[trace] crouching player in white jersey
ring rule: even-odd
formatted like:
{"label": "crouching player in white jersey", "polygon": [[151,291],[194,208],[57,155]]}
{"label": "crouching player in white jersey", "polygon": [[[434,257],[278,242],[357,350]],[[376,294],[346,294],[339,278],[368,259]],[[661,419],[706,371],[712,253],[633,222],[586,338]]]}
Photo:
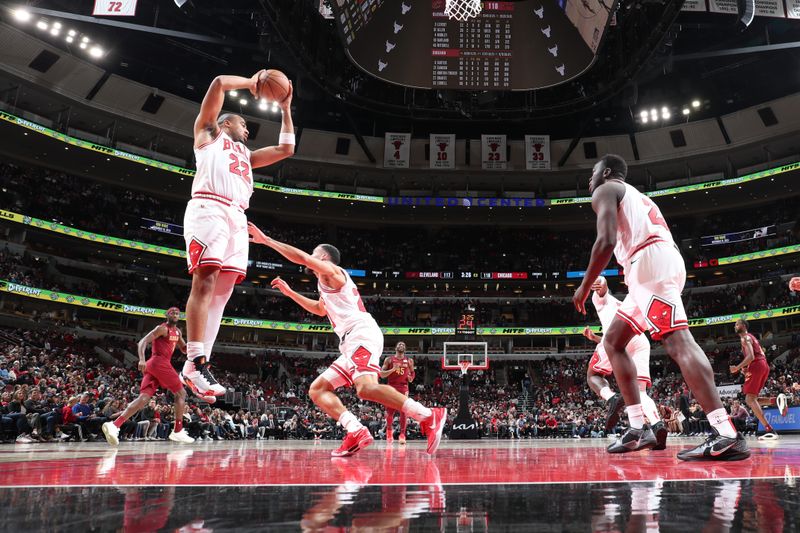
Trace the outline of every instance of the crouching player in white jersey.
{"label": "crouching player in white jersey", "polygon": [[286,99],[278,104],[283,113],[279,145],[266,147],[251,152],[245,145],[249,134],[245,118],[235,114],[220,114],[227,91],[247,89],[254,96],[259,95],[258,78],[261,71],[249,78],[227,75],[219,76],[213,80],[204,98],[194,125],[194,147],[197,169],[192,186],[192,198],[188,203],[184,218],[184,234],[186,245],[188,270],[192,277],[191,291],[186,306],[187,340],[187,360],[180,374],[181,381],[195,394],[211,402],[226,391],[214,378],[208,366],[225,307],[236,284],[242,281],[246,274],[249,245],[246,212],[253,189],[252,169],[271,165],[294,154],[295,138],[290,110],[292,95],[291,85]]}
{"label": "crouching player in white jersey", "polygon": [[[646,394],[647,387],[651,385],[649,362],[650,358],[650,344],[644,334],[638,334],[632,338],[624,350],[633,361],[636,368],[637,378],[644,415],[651,425],[656,438],[655,450],[665,450],[668,432],[660,417],[656,403]],[[587,367],[587,382],[592,391],[609,404],[605,428],[606,432],[610,431],[618,421],[624,402],[620,394],[612,391],[606,378],[613,370],[604,347],[602,338],[594,333],[587,327],[584,331],[584,336],[598,345]],[[609,292],[606,278],[600,276],[591,287],[593,291],[592,300],[604,331],[607,331],[617,311],[622,303]]]}
{"label": "crouching player in white jersey", "polygon": [[747,459],[751,454],[743,436],[737,432],[720,399],[714,380],[713,371],[707,357],[689,332],[687,316],[681,298],[686,276],[685,265],[661,211],[653,201],[625,182],[628,164],[620,156],[608,154],[595,164],[589,185],[592,196],[592,207],[597,215],[597,235],[583,281],[572,298],[577,310],[585,315],[585,302],[594,281],[608,264],[613,254],[623,269],[629,292],[604,335],[603,343],[625,402],[631,428],[607,449],[612,453],[624,453],[654,447],[655,435],[645,425],[634,363],[624,350],[633,337],[649,330],[653,340],[660,340],[667,353],[680,367],[683,378],[706,414],[715,433],[701,445],[678,453],[678,459],[729,461]]}
{"label": "crouching player in white jersey", "polygon": [[383,349],[383,334],[373,317],[366,311],[356,286],[346,271],[339,266],[340,256],[338,249],[329,244],[319,244],[310,255],[296,248],[268,237],[253,224],[249,223],[251,241],[270,247],[292,262],[304,266],[318,278],[319,300],[312,300],[293,291],[286,282],[278,277],[273,280],[271,285],[306,310],[316,315],[328,317],[335,332],[340,338],[340,357],[310,385],[309,394],[313,402],[329,416],[340,423],[347,433],[340,448],[331,453],[336,457],[349,456],[373,443],[373,437],[354,415],[346,409],[334,392],[340,386],[354,386],[360,399],[379,403],[390,409],[397,410],[418,421],[428,441],[427,452],[432,455],[438,447],[446,420],[446,408],[427,408],[388,385],[378,383],[378,377],[381,370],[380,359]]}

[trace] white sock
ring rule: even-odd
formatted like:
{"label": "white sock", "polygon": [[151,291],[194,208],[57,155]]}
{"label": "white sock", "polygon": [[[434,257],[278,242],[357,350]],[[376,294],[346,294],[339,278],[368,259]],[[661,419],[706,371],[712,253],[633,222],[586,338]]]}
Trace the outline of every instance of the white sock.
{"label": "white sock", "polygon": [[720,408],[706,414],[709,422],[718,432],[722,436],[730,438],[736,438],[736,430],[728,414],[724,408]]}
{"label": "white sock", "polygon": [[659,415],[657,406],[652,398],[649,397],[645,391],[640,391],[640,400],[643,412],[646,417],[648,421],[651,425],[656,423],[661,420]]}
{"label": "white sock", "polygon": [[206,358],[210,360],[214,344],[221,325],[221,321],[225,307],[230,298],[239,274],[235,272],[220,272],[215,287],[214,294],[209,305],[203,342]]}
{"label": "white sock", "polygon": [[358,431],[364,427],[356,417],[350,412],[346,410],[346,411],[341,414],[338,422],[348,433],[352,433]]}
{"label": "white sock", "polygon": [[640,404],[631,405],[626,407],[626,411],[631,428],[636,429],[642,429],[644,424],[644,415],[641,402]]}
{"label": "white sock", "polygon": [[418,421],[424,420],[433,415],[431,409],[426,407],[412,399],[408,397],[405,401],[401,409],[403,413]]}
{"label": "white sock", "polygon": [[611,390],[609,386],[605,386],[600,390],[599,394],[602,399],[606,401],[607,401],[616,394]]}
{"label": "white sock", "polygon": [[186,342],[187,350],[187,358],[191,361],[200,356],[204,355],[204,346],[202,342],[192,341]]}

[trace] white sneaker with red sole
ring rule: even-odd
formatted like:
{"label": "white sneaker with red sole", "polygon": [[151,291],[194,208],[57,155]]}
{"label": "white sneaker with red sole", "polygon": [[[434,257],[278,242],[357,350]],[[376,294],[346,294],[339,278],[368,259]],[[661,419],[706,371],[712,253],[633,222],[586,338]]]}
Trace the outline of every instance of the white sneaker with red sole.
{"label": "white sneaker with red sole", "polygon": [[347,433],[340,448],[331,452],[332,457],[345,457],[350,456],[372,444],[373,438],[366,427],[362,427],[360,430],[351,433]]}
{"label": "white sneaker with red sole", "polygon": [[220,396],[225,394],[226,390],[223,386],[219,384],[210,371],[209,364],[205,361],[205,357],[199,357],[194,360],[187,360],[184,364],[182,371],[179,375],[181,382],[189,388],[191,392],[202,399],[209,396]]}
{"label": "white sneaker with red sole", "polygon": [[441,439],[443,430],[447,420],[447,408],[431,408],[432,416],[420,423],[422,429],[427,438],[428,442],[427,452],[431,454],[435,453],[439,446]]}

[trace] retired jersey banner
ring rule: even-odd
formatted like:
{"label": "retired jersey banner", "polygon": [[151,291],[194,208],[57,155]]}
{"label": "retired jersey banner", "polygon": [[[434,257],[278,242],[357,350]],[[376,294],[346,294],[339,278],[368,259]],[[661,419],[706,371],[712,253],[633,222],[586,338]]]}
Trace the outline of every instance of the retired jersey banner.
{"label": "retired jersey banner", "polygon": [[430,168],[434,169],[455,169],[455,144],[456,138],[455,134],[430,134],[429,154]]}
{"label": "retired jersey banner", "polygon": [[709,11],[713,13],[734,14],[738,14],[737,0],[708,0],[709,4]]}
{"label": "retired jersey banner", "polygon": [[385,137],[384,168],[409,168],[409,162],[411,135],[410,133],[392,133],[386,132]]}
{"label": "retired jersey banner", "polygon": [[791,19],[800,19],[800,0],[785,0],[786,4],[786,16]]}
{"label": "retired jersey banner", "polygon": [[550,140],[549,135],[525,135],[526,165],[526,170],[551,170],[550,147]]}
{"label": "retired jersey banner", "polygon": [[786,18],[786,13],[784,7],[783,0],[755,0],[755,16],[760,16],[780,18]]}
{"label": "retired jersey banner", "polygon": [[706,0],[685,0],[681,8],[682,11],[699,12],[703,12],[707,11],[706,4]]}
{"label": "retired jersey banner", "polygon": [[507,169],[507,142],[506,135],[481,135],[482,157],[482,168],[489,170],[503,170]]}
{"label": "retired jersey banner", "polygon": [[95,0],[94,9],[92,14],[95,16],[135,16],[137,0]]}

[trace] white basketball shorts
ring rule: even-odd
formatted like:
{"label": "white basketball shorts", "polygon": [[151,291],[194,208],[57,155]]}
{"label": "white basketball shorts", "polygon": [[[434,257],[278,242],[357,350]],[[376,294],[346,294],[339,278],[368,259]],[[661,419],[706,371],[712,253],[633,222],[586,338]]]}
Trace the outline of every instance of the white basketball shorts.
{"label": "white basketball shorts", "polygon": [[374,320],[363,320],[346,333],[342,339],[339,347],[341,354],[322,375],[335,389],[344,386],[354,386],[354,380],[363,375],[373,374],[377,377],[380,370],[380,358],[383,352],[384,340],[382,331]]}
{"label": "white basketball shorts", "polygon": [[237,283],[243,281],[246,275],[249,245],[249,238],[246,215],[242,210],[208,199],[196,199],[189,200],[184,218],[184,235],[186,246],[188,273],[193,273],[195,269],[201,266],[216,266],[223,272],[228,271],[239,273]]}

